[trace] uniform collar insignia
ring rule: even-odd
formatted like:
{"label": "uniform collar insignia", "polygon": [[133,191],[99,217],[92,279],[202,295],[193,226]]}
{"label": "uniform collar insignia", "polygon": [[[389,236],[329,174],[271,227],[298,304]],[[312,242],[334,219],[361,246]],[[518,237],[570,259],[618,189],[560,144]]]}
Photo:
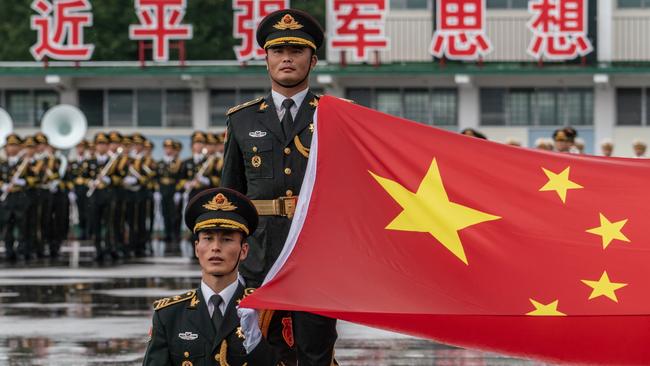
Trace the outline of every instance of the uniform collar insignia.
{"label": "uniform collar insignia", "polygon": [[265,111],[268,107],[269,106],[265,101],[260,104],[259,111]]}
{"label": "uniform collar insignia", "polygon": [[190,332],[186,332],[182,333],[179,333],[178,335],[180,339],[190,341],[195,340],[199,337],[198,334],[197,334]]}
{"label": "uniform collar insignia", "polygon": [[202,206],[209,210],[216,211],[220,210],[225,211],[233,211],[238,208],[232,204],[222,193],[218,193],[213,199],[207,203]]}
{"label": "uniform collar insignia", "polygon": [[319,103],[317,98],[314,98],[310,103],[309,101],[309,105],[310,105],[314,108],[318,107],[318,105]]}
{"label": "uniform collar insignia", "polygon": [[249,136],[251,137],[258,138],[265,137],[267,134],[267,132],[260,131],[256,131],[252,132],[253,131],[249,132]]}
{"label": "uniform collar insignia", "polygon": [[296,30],[304,27],[303,26],[295,20],[293,16],[289,14],[285,14],[273,27],[276,29],[281,30],[285,30],[289,29],[292,30]]}
{"label": "uniform collar insignia", "polygon": [[309,129],[312,134],[314,133],[314,130],[315,128],[313,123],[310,123],[309,125]]}

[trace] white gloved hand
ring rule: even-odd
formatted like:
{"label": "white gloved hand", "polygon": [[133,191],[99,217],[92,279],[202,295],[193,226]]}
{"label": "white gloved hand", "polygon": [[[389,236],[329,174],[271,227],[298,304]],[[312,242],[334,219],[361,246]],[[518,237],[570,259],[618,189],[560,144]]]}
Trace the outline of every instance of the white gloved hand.
{"label": "white gloved hand", "polygon": [[187,191],[191,190],[192,189],[194,185],[194,181],[189,181],[184,184],[184,190]]}
{"label": "white gloved hand", "polygon": [[125,185],[131,186],[135,185],[138,181],[136,177],[129,175],[130,176],[126,176],[123,181]]}
{"label": "white gloved hand", "polygon": [[15,186],[21,186],[21,187],[26,185],[26,180],[22,178],[19,178],[15,180],[14,183]]}
{"label": "white gloved hand", "polygon": [[153,194],[154,201],[156,202],[160,202],[162,198],[162,196],[160,192],[156,191]]}
{"label": "white gloved hand", "polygon": [[55,180],[48,183],[48,189],[50,193],[54,193],[58,191],[59,180]]}
{"label": "white gloved hand", "polygon": [[77,201],[77,196],[75,192],[71,191],[69,192],[68,193],[68,197],[69,201],[73,203]]}
{"label": "white gloved hand", "polygon": [[2,192],[5,192],[9,190],[10,184],[6,183],[3,183],[1,187]]}
{"label": "white gloved hand", "polygon": [[245,337],[243,344],[247,354],[250,354],[260,342],[262,337],[261,331],[259,325],[259,315],[257,310],[246,308],[238,308],[237,313],[240,319],[240,324]]}
{"label": "white gloved hand", "polygon": [[105,184],[109,185],[111,184],[111,180],[110,177],[106,176],[105,176],[101,179]]}
{"label": "white gloved hand", "polygon": [[201,184],[205,186],[211,185],[210,184],[210,179],[204,176],[200,176],[198,179]]}
{"label": "white gloved hand", "polygon": [[177,205],[181,202],[182,198],[182,194],[180,192],[176,192],[173,197],[174,203]]}

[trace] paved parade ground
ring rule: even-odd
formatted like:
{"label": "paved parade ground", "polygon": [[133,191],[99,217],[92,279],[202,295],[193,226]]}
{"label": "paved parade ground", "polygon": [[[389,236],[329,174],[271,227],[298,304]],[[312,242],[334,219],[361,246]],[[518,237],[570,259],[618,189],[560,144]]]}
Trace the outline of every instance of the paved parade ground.
{"label": "paved parade ground", "polygon": [[[152,312],[151,303],[158,298],[176,295],[199,284],[199,267],[192,260],[181,257],[160,257],[123,261],[113,264],[97,265],[91,259],[94,254],[91,248],[69,242],[64,248],[62,258],[56,261],[42,260],[10,265],[0,261],[0,365],[136,365],[141,363],[146,345]],[[491,354],[448,347],[431,342],[339,321],[339,338],[336,349],[336,357],[342,365],[465,365],[541,365],[540,363],[511,359]]]}

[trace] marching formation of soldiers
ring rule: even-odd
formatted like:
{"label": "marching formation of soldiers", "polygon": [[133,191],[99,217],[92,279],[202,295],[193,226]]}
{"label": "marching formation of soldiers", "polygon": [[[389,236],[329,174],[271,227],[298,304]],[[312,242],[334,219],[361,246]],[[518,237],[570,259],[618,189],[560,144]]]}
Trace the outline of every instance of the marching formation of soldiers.
{"label": "marching formation of soldiers", "polygon": [[139,133],[127,136],[115,131],[108,133],[98,132],[92,141],[81,141],[66,159],[63,153],[49,145],[47,137],[41,133],[23,138],[15,134],[7,136],[4,151],[6,157],[0,161],[0,238],[5,244],[5,259],[13,262],[20,258],[28,261],[35,258],[58,257],[62,242],[68,238],[69,228],[78,227],[77,239],[93,240],[96,250],[96,261],[147,255],[147,244],[152,238],[157,207],[164,223],[163,240],[167,243],[178,243],[181,239],[182,210],[192,196],[202,189],[219,186],[223,159],[224,136],[210,133],[194,132],[191,139],[192,156],[184,161],[179,156],[183,144],[170,138],[163,142],[164,156],[159,162],[152,157],[153,143]]}

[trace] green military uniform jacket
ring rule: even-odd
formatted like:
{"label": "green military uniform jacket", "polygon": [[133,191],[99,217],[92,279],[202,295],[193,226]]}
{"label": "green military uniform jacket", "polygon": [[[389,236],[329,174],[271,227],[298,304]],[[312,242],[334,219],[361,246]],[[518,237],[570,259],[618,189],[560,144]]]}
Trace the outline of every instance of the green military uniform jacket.
{"label": "green military uniform jacket", "polygon": [[[314,127],[313,120],[315,110],[318,105],[318,96],[309,91],[300,106],[290,130],[285,138],[271,94],[264,98],[259,98],[231,109],[228,114],[227,135],[221,186],[237,190],[253,200],[272,200],[281,197],[298,196],[307,165]],[[247,258],[240,266],[240,273],[253,288],[260,285],[281,251],[289,231],[290,218],[281,216],[260,216],[260,222],[257,230],[248,240],[251,249]]]}
{"label": "green military uniform jacket", "polygon": [[240,327],[236,309],[237,303],[252,290],[244,289],[240,282],[235,293],[227,306],[220,329],[215,332],[203,295],[200,289],[190,291],[182,295],[159,300],[154,303],[155,310],[150,340],[147,349],[143,365],[161,366],[168,365],[191,366],[218,365],[243,366],[255,366],[278,365],[279,356],[263,337],[260,342],[251,353],[247,355],[243,345],[244,337]]}

